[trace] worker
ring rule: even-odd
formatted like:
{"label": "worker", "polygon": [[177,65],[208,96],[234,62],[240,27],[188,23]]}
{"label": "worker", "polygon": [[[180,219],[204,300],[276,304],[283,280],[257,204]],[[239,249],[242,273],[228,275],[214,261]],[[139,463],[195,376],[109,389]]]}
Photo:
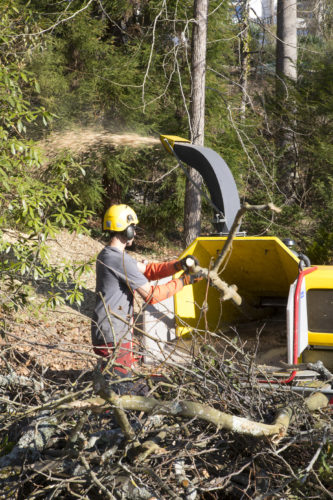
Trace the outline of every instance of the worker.
{"label": "worker", "polygon": [[[154,304],[174,295],[186,285],[192,284],[202,278],[197,275],[190,273],[186,265],[186,260],[189,256],[180,260],[159,263],[155,262],[148,263],[138,262],[124,251],[131,246],[134,240],[136,227],[138,220],[137,216],[132,208],[123,204],[113,205],[106,211],[103,222],[103,229],[110,232],[110,242],[98,255],[96,265],[96,304],[93,315],[91,328],[92,342],[95,353],[105,358],[114,355],[115,371],[127,375],[130,368],[136,361],[133,354],[133,342],[131,325],[133,316],[134,292],[138,293],[146,303]],[[171,280],[164,284],[153,285],[148,282],[152,280],[158,280],[172,275],[181,270],[185,271],[179,278]]]}

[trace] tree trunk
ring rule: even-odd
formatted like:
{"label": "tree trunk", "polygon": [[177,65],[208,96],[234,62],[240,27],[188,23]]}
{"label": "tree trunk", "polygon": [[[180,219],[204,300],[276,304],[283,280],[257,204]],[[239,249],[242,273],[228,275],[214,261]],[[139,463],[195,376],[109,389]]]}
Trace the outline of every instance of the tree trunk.
{"label": "tree trunk", "polygon": [[295,102],[289,98],[289,91],[288,87],[290,83],[296,83],[297,78],[297,3],[293,0],[278,0],[277,7],[277,33],[276,56],[276,95],[280,110],[280,123],[278,127],[276,145],[279,158],[278,167],[278,182],[281,189],[292,203],[295,196],[295,184],[297,160],[297,153],[295,147],[295,136],[294,132],[296,125],[294,117],[296,112],[295,106]]}
{"label": "tree trunk", "polygon": [[[191,118],[191,143],[199,145],[204,145],[204,125],[205,103],[205,83],[206,61],[207,22],[208,6],[208,0],[194,0],[194,16],[195,22],[192,34],[191,78],[192,79],[190,116]],[[200,234],[201,204],[201,196],[197,189],[187,178],[186,183],[184,215],[184,241],[186,247]],[[202,185],[202,179],[200,174],[191,167],[189,173],[191,179],[198,184]]]}
{"label": "tree trunk", "polygon": [[250,67],[249,58],[249,0],[243,0],[240,5],[241,5],[240,16],[239,20],[240,28],[240,64],[241,68],[240,81],[240,86],[242,94],[241,106],[240,111],[240,117],[243,122],[246,117],[246,108],[248,101],[248,76]]}
{"label": "tree trunk", "polygon": [[278,0],[277,5],[277,34],[276,57],[276,70],[277,76],[283,79],[289,78],[295,82],[297,81],[297,4],[295,0]]}

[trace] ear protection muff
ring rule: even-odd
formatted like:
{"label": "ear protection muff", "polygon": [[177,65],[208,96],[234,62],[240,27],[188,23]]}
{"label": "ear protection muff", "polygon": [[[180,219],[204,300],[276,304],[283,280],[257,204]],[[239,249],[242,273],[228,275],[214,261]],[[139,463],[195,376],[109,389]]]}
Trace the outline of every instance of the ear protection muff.
{"label": "ear protection muff", "polygon": [[135,234],[135,226],[130,224],[124,232],[125,235],[128,241],[134,238]]}

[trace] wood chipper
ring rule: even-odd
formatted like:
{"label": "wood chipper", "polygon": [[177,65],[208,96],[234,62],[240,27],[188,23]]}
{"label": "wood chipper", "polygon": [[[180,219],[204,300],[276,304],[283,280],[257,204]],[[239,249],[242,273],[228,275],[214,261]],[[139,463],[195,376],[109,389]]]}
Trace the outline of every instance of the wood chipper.
{"label": "wood chipper", "polygon": [[[278,354],[280,360],[291,366],[301,363],[314,363],[320,359],[328,370],[333,370],[333,266],[312,266],[307,257],[293,250],[288,241],[283,241],[276,237],[265,237],[247,236],[236,227],[236,234],[232,241],[232,247],[218,271],[218,278],[233,287],[241,298],[241,302],[221,299],[221,291],[212,286],[207,286],[207,279],[186,287],[174,297],[156,306],[149,306],[145,313],[145,329],[151,336],[149,350],[158,355],[161,346],[154,343],[153,338],[166,342],[188,337],[193,332],[237,332],[240,338],[253,339],[261,325],[270,325],[266,339],[267,350],[266,363],[272,363],[268,353]],[[181,256],[192,255],[197,258],[202,268],[212,269],[227,242],[241,207],[235,180],[225,161],[213,149],[195,145],[184,139],[173,136],[161,136],[161,141],[167,151],[175,157],[180,165],[185,170],[183,163],[196,169],[202,176],[210,195],[210,203],[214,211],[215,234],[208,236],[200,236],[191,243]],[[291,382],[300,372],[288,371],[276,376],[280,383]]]}

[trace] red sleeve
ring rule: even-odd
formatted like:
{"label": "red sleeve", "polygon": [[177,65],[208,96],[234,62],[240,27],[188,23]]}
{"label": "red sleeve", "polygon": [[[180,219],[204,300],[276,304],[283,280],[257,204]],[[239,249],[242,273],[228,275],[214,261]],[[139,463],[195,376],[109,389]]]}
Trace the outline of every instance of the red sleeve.
{"label": "red sleeve", "polygon": [[179,271],[176,266],[177,260],[174,260],[169,262],[162,262],[160,263],[156,262],[152,262],[147,264],[146,269],[143,275],[150,281],[161,279],[172,275]]}
{"label": "red sleeve", "polygon": [[151,304],[155,304],[160,302],[174,295],[178,292],[183,288],[183,281],[180,279],[174,279],[165,284],[159,285],[151,286],[150,291],[145,301],[146,302]]}

